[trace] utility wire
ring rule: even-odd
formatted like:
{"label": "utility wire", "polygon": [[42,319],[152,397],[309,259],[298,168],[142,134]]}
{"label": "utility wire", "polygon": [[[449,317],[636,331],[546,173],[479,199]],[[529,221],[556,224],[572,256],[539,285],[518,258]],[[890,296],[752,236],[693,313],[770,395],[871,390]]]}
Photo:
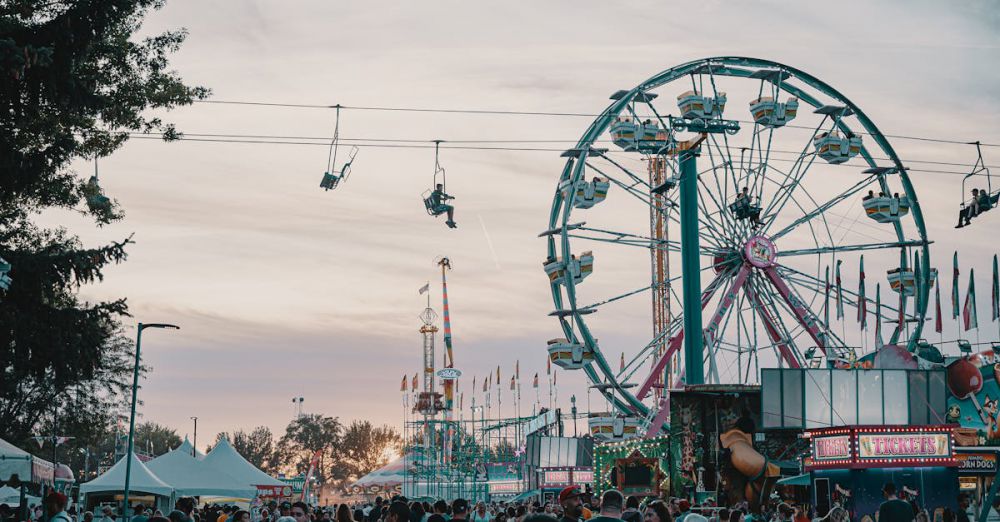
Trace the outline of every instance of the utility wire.
{"label": "utility wire", "polygon": [[[207,142],[214,143],[247,144],[295,145],[316,146],[329,146],[329,144],[317,141],[280,141],[261,139],[194,138],[193,138],[182,137],[173,141]],[[563,148],[508,147],[502,146],[493,147],[469,145],[448,146],[444,145],[441,149],[463,150],[510,151],[519,152],[523,151],[540,152],[565,152]],[[412,143],[363,143],[351,144],[360,148],[430,149],[435,149],[433,142],[420,141]],[[925,169],[911,169],[906,172],[932,173],[961,176],[966,176],[968,172]],[[162,141],[162,137],[151,134],[136,134],[132,139],[153,140]],[[771,158],[771,161],[794,163],[799,160]]]}
{"label": "utility wire", "polygon": [[[531,116],[586,117],[596,117],[602,115],[593,113],[561,112],[529,111],[498,110],[482,109],[448,109],[374,106],[354,106],[340,105],[340,109],[372,111],[458,114],[502,115]],[[302,104],[222,100],[196,100],[196,103],[231,105],[264,106],[275,107],[321,109],[335,109],[338,105]],[[882,134],[887,138],[913,140],[927,142],[967,145],[976,145],[976,140],[954,140],[894,134]],[[784,128],[792,128],[814,130],[814,127],[788,124]],[[983,147],[1000,147],[1000,144],[986,143],[979,143]],[[741,123],[754,124],[751,120],[734,120]],[[860,131],[856,134],[871,135]]]}

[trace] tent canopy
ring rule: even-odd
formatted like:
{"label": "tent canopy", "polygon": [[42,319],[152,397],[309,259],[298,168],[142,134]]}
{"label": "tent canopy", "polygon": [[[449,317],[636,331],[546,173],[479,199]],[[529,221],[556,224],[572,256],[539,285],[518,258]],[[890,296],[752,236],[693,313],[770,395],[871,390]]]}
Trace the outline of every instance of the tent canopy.
{"label": "tent canopy", "polygon": [[146,463],[146,467],[164,482],[171,485],[179,496],[217,496],[241,498],[253,498],[256,494],[256,488],[240,481],[236,478],[214,468],[191,456],[192,446],[183,444],[176,449],[162,455]]}
{"label": "tent canopy", "polygon": [[403,483],[405,472],[404,462],[406,457],[400,457],[385,466],[366,475],[354,483],[355,486],[360,486],[364,487],[377,485],[380,486],[395,486]]}
{"label": "tent canopy", "polygon": [[[16,489],[9,486],[2,486],[0,489],[0,504],[6,504],[12,507],[16,507],[20,506],[20,493],[19,489]],[[42,500],[38,497],[27,495],[25,496],[28,505],[40,505]]]}
{"label": "tent canopy", "polygon": [[777,485],[794,486],[810,486],[810,474],[806,473],[806,474],[783,478],[777,481]]}
{"label": "tent canopy", "polygon": [[177,447],[174,451],[180,451],[187,454],[193,456],[197,460],[202,460],[205,456],[205,454],[199,451],[194,447],[186,436],[185,437],[181,445]]}
{"label": "tent canopy", "polygon": [[51,483],[53,479],[54,467],[52,463],[31,454],[0,438],[0,480],[7,481],[16,473],[21,481],[36,483]]}
{"label": "tent canopy", "polygon": [[[173,496],[174,489],[158,477],[142,462],[134,454],[130,455],[132,461],[131,466],[130,491],[147,493],[165,497]],[[93,480],[80,485],[80,494],[109,493],[124,491],[126,464],[125,456],[106,472]]]}
{"label": "tent canopy", "polygon": [[235,478],[241,483],[254,487],[261,486],[286,486],[286,483],[268,475],[243,458],[231,445],[226,439],[222,439],[216,445],[201,461],[206,467],[211,468]]}

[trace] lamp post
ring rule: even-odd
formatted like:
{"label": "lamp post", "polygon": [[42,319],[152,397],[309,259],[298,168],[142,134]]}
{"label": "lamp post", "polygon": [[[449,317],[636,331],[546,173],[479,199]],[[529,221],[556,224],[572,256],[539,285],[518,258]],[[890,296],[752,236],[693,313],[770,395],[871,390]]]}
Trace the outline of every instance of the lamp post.
{"label": "lamp post", "polygon": [[192,416],[191,419],[193,420],[194,424],[193,444],[192,457],[196,457],[197,453],[197,428],[198,416]]}
{"label": "lamp post", "polygon": [[155,328],[180,329],[175,325],[163,323],[150,323],[148,324],[138,323],[134,370],[130,419],[130,423],[127,446],[125,479],[123,497],[123,520],[127,521],[131,518],[128,512],[129,506],[129,495],[131,468],[132,459],[134,448],[134,436],[138,381],[139,377],[141,340],[142,332],[145,328]]}

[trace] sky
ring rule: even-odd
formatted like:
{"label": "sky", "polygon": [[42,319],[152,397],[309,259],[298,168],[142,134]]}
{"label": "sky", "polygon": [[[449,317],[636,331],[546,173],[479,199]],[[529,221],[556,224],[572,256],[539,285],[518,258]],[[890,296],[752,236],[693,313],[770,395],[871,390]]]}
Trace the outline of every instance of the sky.
{"label": "sky", "polygon": [[[176,323],[181,331],[146,331],[142,357],[153,369],[141,386],[142,416],[193,436],[191,416],[198,416],[200,447],[220,432],[266,425],[279,435],[293,415],[292,397],[302,396],[305,412],[398,425],[403,421],[399,380],[420,370],[419,314],[426,303],[416,290],[430,280],[434,307],[441,311],[436,257],[448,255],[454,268],[448,274],[457,366],[464,372],[464,390],[500,365],[504,383],[520,360],[524,412],[534,400],[529,377],[545,370],[545,340],[560,336],[541,262],[545,256],[544,230],[563,161],[558,152],[441,150],[450,193],[455,194],[457,230],[425,214],[419,195],[431,185],[435,155],[429,148],[363,148],[347,184],[329,193],[317,187],[329,152],[324,146],[174,142],[135,139],[99,165],[101,186],[125,209],[125,220],[99,229],[72,213],[47,213],[42,220],[77,232],[88,246],[135,235],[128,262],[108,269],[103,282],[81,290],[88,301],[127,296],[135,321]],[[1000,16],[991,2],[960,2],[943,9],[937,2],[842,2],[832,11],[801,2],[466,2],[170,1],[146,20],[143,35],[184,27],[190,36],[170,62],[188,83],[212,88],[212,100],[332,105],[598,113],[617,89],[628,89],[659,71],[693,59],[721,55],[754,56],[792,65],[826,81],[858,103],[885,133],[1000,144],[1000,37]],[[429,140],[577,140],[591,118],[344,110],[340,122],[341,137]],[[1000,216],[983,216],[973,228],[953,230],[961,177],[912,173],[927,221],[933,261],[944,273],[954,249],[979,275],[981,324],[988,324],[989,262],[996,249],[988,234],[1000,228]],[[164,115],[184,133],[330,137],[334,122],[333,110],[199,103]],[[972,164],[974,147],[893,139],[901,158]],[[641,314],[623,313],[601,335],[628,352],[651,327]],[[574,393],[585,408],[585,377],[559,371],[559,402],[565,407]],[[623,292],[628,271],[614,272],[609,258],[603,286]],[[987,164],[1000,164],[1000,148],[987,149]],[[995,324],[981,332],[982,339],[996,339]],[[92,164],[75,165],[81,176],[90,175]]]}

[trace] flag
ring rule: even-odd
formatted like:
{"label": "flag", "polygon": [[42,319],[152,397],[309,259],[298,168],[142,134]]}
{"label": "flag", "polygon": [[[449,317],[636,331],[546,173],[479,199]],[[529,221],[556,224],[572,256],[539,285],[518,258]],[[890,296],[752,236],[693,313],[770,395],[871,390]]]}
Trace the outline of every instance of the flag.
{"label": "flag", "polygon": [[510,383],[510,390],[513,391],[515,390],[515,377],[513,376],[511,376]]}
{"label": "flag", "polygon": [[417,390],[418,382],[418,374],[414,374],[413,378],[412,379],[412,391],[416,391]]}
{"label": "flag", "polygon": [[55,442],[57,446],[62,444],[73,438],[74,437],[72,437],[60,436],[56,437]]}
{"label": "flag", "polygon": [[952,318],[957,319],[959,315],[959,302],[960,298],[959,293],[959,277],[960,273],[959,271],[957,250],[953,255],[953,276],[952,299]]}
{"label": "flag", "polygon": [[875,329],[875,343],[876,349],[880,349],[883,345],[882,332],[881,310],[880,287],[880,283],[876,282],[876,314],[875,318],[876,322]]}
{"label": "flag", "polygon": [[460,405],[459,410],[465,409],[464,408],[464,392],[461,392],[459,398]]}
{"label": "flag", "polygon": [[974,269],[970,268],[969,277],[969,285],[963,310],[964,329],[967,331],[973,328],[978,328],[978,323],[976,305],[976,300],[974,282]]}
{"label": "flag", "polygon": [[940,281],[935,287],[935,332],[939,333],[943,333],[943,323],[941,303],[940,288],[941,286]]}
{"label": "flag", "polygon": [[830,269],[829,264],[825,269],[825,282],[824,307],[824,320],[825,324],[830,325],[830,294],[831,290],[830,277]]}
{"label": "flag", "polygon": [[483,386],[482,390],[484,393],[487,392],[488,388],[488,380],[484,381],[483,382]]}
{"label": "flag", "polygon": [[551,357],[550,357],[548,358],[547,359],[547,368],[546,373],[547,375],[551,375]]}
{"label": "flag", "polygon": [[553,372],[553,386],[555,386],[557,381],[557,376],[556,372]]}
{"label": "flag", "polygon": [[400,388],[400,392],[405,392],[407,388],[407,377],[405,374],[402,378],[402,380]]}
{"label": "flag", "polygon": [[38,444],[40,450],[43,446],[45,441],[45,437],[37,436],[31,438]]}
{"label": "flag", "polygon": [[476,387],[476,378],[474,375],[473,380],[472,386],[473,394]]}
{"label": "flag", "polygon": [[625,368],[625,363],[624,352],[621,353],[620,362],[620,372],[624,372]]}
{"label": "flag", "polygon": [[519,360],[516,360],[515,373],[516,378],[519,380]]}
{"label": "flag", "polygon": [[859,271],[859,294],[857,304],[857,319],[860,324],[861,329],[864,330],[867,328],[867,306],[864,263],[864,257],[863,254],[860,258]]}
{"label": "flag", "polygon": [[533,388],[538,388],[539,386],[539,376],[537,372],[536,372],[533,379]]}
{"label": "flag", "polygon": [[844,308],[841,273],[840,266],[843,261],[838,260],[836,265],[835,274],[836,298],[836,319],[843,319],[844,315]]}
{"label": "flag", "polygon": [[914,264],[913,264],[915,288],[914,289],[914,314],[916,315],[917,311],[922,308],[923,304],[922,293],[922,288],[924,283],[923,276],[921,269],[919,253],[915,253],[914,256]]}
{"label": "flag", "polygon": [[498,364],[496,372],[497,385],[499,386],[499,385],[501,378],[500,370],[500,366]]}
{"label": "flag", "polygon": [[423,286],[419,289],[419,294],[421,295],[429,291],[429,282]]}
{"label": "flag", "polygon": [[902,332],[905,325],[905,293],[901,285],[899,293],[899,298],[897,324],[898,331]]}
{"label": "flag", "polygon": [[995,253],[993,260],[992,296],[991,300],[992,310],[992,320],[997,321],[1000,317],[1000,267],[998,267],[998,257]]}

